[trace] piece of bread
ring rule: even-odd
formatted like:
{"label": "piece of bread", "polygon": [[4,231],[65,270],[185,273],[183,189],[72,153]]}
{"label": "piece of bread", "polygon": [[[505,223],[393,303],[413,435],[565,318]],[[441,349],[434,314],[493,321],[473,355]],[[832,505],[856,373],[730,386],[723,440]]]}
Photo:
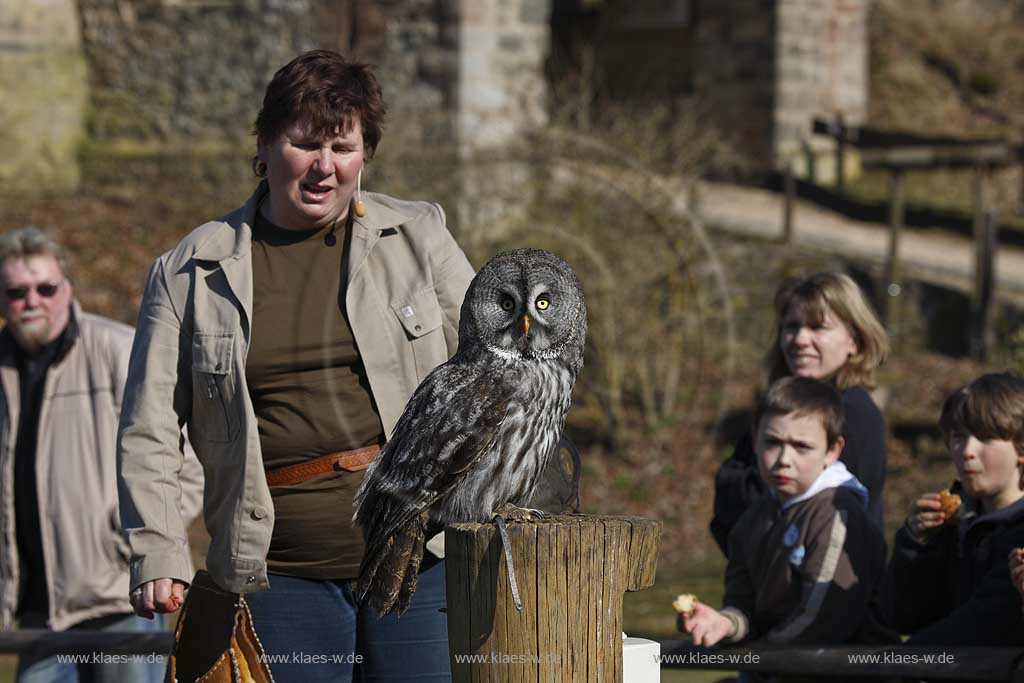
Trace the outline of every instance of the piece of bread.
{"label": "piece of bread", "polygon": [[679,594],[672,605],[676,612],[690,617],[696,609],[698,600],[694,594]]}
{"label": "piece of bread", "polygon": [[953,523],[959,520],[960,511],[962,503],[960,496],[947,490],[939,492],[941,510],[945,517],[945,524]]}

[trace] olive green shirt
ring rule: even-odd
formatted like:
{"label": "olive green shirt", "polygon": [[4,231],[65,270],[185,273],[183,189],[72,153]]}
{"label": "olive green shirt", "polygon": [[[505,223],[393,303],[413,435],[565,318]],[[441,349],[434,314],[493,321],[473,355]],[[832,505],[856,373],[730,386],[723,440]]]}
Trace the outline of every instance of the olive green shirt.
{"label": "olive green shirt", "polygon": [[[336,452],[383,443],[383,428],[371,395],[365,369],[344,312],[344,291],[339,291],[345,254],[345,228],[304,231],[284,230],[257,214],[252,238],[253,302],[252,338],[246,365],[246,378],[257,419],[264,466],[269,470]],[[294,485],[270,488],[276,517],[267,561],[270,572],[317,579],[340,579],[356,577],[363,550],[361,534],[352,524],[352,501],[364,474],[343,472],[323,476]]]}

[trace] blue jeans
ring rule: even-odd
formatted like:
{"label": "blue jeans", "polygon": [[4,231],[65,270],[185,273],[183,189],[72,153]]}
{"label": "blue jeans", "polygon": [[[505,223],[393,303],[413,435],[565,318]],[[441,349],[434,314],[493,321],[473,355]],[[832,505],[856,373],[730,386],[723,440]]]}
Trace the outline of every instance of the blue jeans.
{"label": "blue jeans", "polygon": [[439,611],[446,604],[444,562],[440,563],[420,573],[417,590],[407,610],[401,617],[389,616],[381,618],[370,606],[360,608],[355,601],[352,581],[311,580],[271,574],[269,591],[246,594],[255,629],[266,654],[276,683],[307,683],[355,681],[451,681],[446,614]]}
{"label": "blue jeans", "polygon": [[[166,657],[152,655],[128,655],[104,657],[102,653],[93,653],[85,656],[89,661],[67,661],[65,657],[52,656],[40,659],[28,655],[19,657],[16,679],[18,683],[162,683],[166,666]],[[124,615],[91,620],[75,626],[71,629],[114,631],[119,632],[157,632],[165,630],[163,619],[150,620],[132,615]]]}

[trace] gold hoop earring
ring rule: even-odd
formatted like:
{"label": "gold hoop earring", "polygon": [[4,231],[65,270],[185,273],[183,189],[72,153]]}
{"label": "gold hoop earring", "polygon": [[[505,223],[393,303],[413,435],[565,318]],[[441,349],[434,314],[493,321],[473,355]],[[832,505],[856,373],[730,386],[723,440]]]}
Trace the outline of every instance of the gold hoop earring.
{"label": "gold hoop earring", "polygon": [[366,215],[366,208],[361,199],[361,177],[362,169],[360,169],[357,178],[357,183],[356,196],[354,204],[354,211],[356,216],[361,218]]}

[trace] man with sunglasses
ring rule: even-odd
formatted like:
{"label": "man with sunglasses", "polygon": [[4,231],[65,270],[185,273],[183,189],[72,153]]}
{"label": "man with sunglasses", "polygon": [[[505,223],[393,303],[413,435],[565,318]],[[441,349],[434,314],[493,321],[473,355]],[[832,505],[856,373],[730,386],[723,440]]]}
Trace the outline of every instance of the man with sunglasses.
{"label": "man with sunglasses", "polygon": [[[0,310],[5,322],[0,339],[0,516],[13,522],[13,533],[0,533],[0,628],[24,628],[141,631],[160,630],[164,625],[135,616],[129,600],[128,549],[120,530],[116,484],[116,434],[133,333],[130,326],[84,312],[75,300],[60,246],[38,228],[28,227],[0,235]],[[20,657],[18,683],[80,681],[147,683],[162,680],[163,666],[152,658],[126,659],[96,653],[85,663],[60,662],[57,658]],[[200,467],[194,457],[188,460],[181,474],[183,519],[190,520],[198,513],[202,488]]]}

